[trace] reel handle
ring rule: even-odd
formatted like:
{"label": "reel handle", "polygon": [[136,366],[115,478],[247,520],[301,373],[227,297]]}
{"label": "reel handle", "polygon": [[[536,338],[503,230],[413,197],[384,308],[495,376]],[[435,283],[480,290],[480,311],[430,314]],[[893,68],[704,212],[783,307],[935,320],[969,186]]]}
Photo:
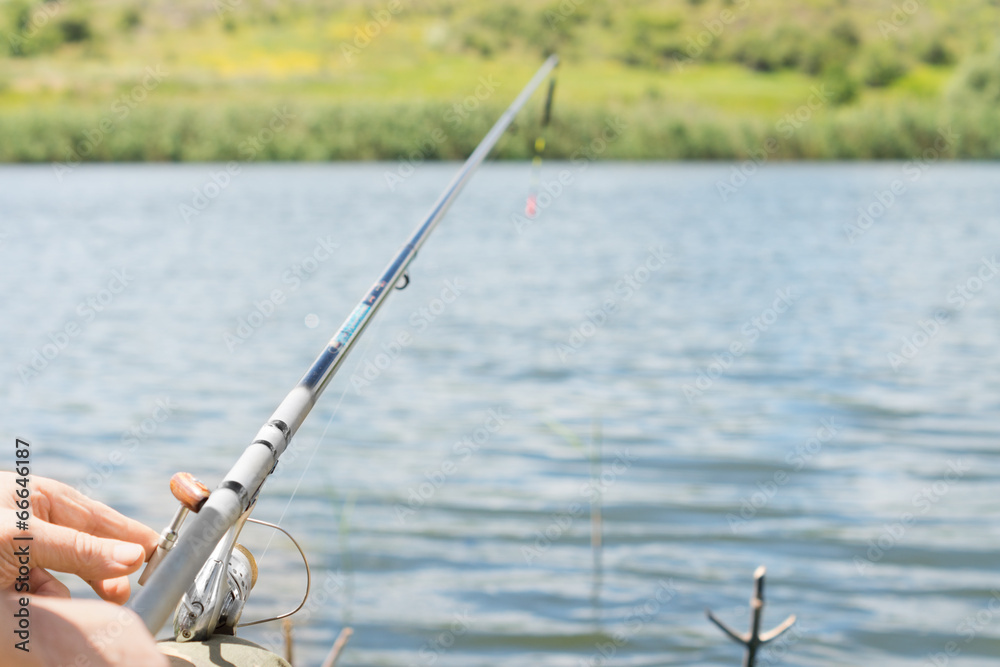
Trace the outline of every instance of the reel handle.
{"label": "reel handle", "polygon": [[210,492],[206,486],[191,474],[186,472],[177,472],[170,479],[170,489],[173,495],[181,504],[170,523],[161,533],[157,548],[151,556],[138,581],[139,585],[144,585],[152,573],[160,563],[167,552],[172,549],[177,539],[180,527],[189,512],[197,513],[208,499]]}
{"label": "reel handle", "polygon": [[177,472],[170,479],[170,489],[175,498],[186,508],[196,514],[208,499],[210,491],[204,484],[190,473],[184,472]]}

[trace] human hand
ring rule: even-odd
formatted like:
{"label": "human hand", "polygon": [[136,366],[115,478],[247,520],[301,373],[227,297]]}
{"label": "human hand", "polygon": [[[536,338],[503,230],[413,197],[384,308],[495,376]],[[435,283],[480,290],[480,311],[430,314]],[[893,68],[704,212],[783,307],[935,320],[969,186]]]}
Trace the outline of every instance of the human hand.
{"label": "human hand", "polygon": [[69,597],[69,589],[50,574],[47,569],[76,574],[88,582],[101,598],[121,605],[128,600],[131,591],[127,575],[138,570],[155,549],[158,537],[155,531],[86,496],[65,484],[42,477],[30,477],[30,504],[32,515],[27,534],[17,530],[15,512],[18,487],[14,473],[0,471],[0,591],[14,591],[20,565],[15,554],[13,537],[31,535],[28,592],[38,595]]}
{"label": "human hand", "polygon": [[[81,601],[57,599],[34,596],[29,599],[31,638],[28,653],[14,648],[13,629],[3,633],[6,638],[0,645],[0,663],[17,665],[21,667],[61,667],[73,665],[85,665],[89,667],[169,667],[169,661],[157,648],[154,639],[147,631],[139,617],[130,610],[99,601]],[[0,628],[11,624],[17,603],[10,597],[0,594]]]}

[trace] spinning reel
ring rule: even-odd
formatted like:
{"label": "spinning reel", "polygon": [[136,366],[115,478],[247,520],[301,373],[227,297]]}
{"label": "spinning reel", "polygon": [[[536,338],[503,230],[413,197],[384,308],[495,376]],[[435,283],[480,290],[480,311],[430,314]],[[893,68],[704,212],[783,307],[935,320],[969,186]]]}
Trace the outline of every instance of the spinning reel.
{"label": "spinning reel", "polygon": [[[215,634],[234,635],[236,628],[282,619],[292,615],[302,608],[308,596],[311,583],[310,569],[305,554],[295,539],[280,526],[248,517],[256,504],[252,503],[219,542],[177,606],[174,616],[173,629],[176,642],[205,641]],[[294,610],[277,616],[240,624],[244,607],[258,577],[257,563],[251,552],[237,541],[243,527],[248,521],[276,529],[287,535],[301,555],[306,569],[306,588],[304,598]],[[183,522],[190,512],[198,513],[210,495],[208,488],[189,473],[174,474],[170,481],[170,490],[180,505],[169,525],[162,531],[157,548],[139,579],[139,584],[143,585],[165,556],[175,545]]]}

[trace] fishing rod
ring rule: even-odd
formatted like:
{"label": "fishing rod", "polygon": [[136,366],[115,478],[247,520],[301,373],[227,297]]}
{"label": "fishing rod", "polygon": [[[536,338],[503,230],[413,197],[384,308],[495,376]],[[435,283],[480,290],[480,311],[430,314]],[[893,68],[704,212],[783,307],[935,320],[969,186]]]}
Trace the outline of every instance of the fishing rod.
{"label": "fishing rod", "polygon": [[[254,505],[265,481],[312,408],[393,287],[404,288],[410,280],[406,271],[424,242],[532,94],[559,63],[554,54],[549,57],[481,141],[424,218],[294,388],[287,395],[212,493],[187,473],[178,473],[171,481],[171,490],[182,504],[161,536],[159,544],[139,582],[145,585],[128,606],[138,614],[151,633],[157,633],[174,612],[174,633],[178,642],[204,641],[217,633],[232,635],[258,571],[251,555],[235,542]],[[191,518],[181,532],[181,525],[190,514]]]}

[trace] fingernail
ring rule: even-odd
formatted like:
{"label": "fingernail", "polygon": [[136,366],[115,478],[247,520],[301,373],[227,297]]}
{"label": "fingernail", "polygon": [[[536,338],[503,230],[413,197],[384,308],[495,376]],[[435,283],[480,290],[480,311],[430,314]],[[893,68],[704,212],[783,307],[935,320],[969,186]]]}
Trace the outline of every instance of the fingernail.
{"label": "fingernail", "polygon": [[143,558],[145,554],[143,548],[139,545],[131,543],[123,543],[115,546],[113,553],[113,557],[115,561],[123,564],[130,565]]}

